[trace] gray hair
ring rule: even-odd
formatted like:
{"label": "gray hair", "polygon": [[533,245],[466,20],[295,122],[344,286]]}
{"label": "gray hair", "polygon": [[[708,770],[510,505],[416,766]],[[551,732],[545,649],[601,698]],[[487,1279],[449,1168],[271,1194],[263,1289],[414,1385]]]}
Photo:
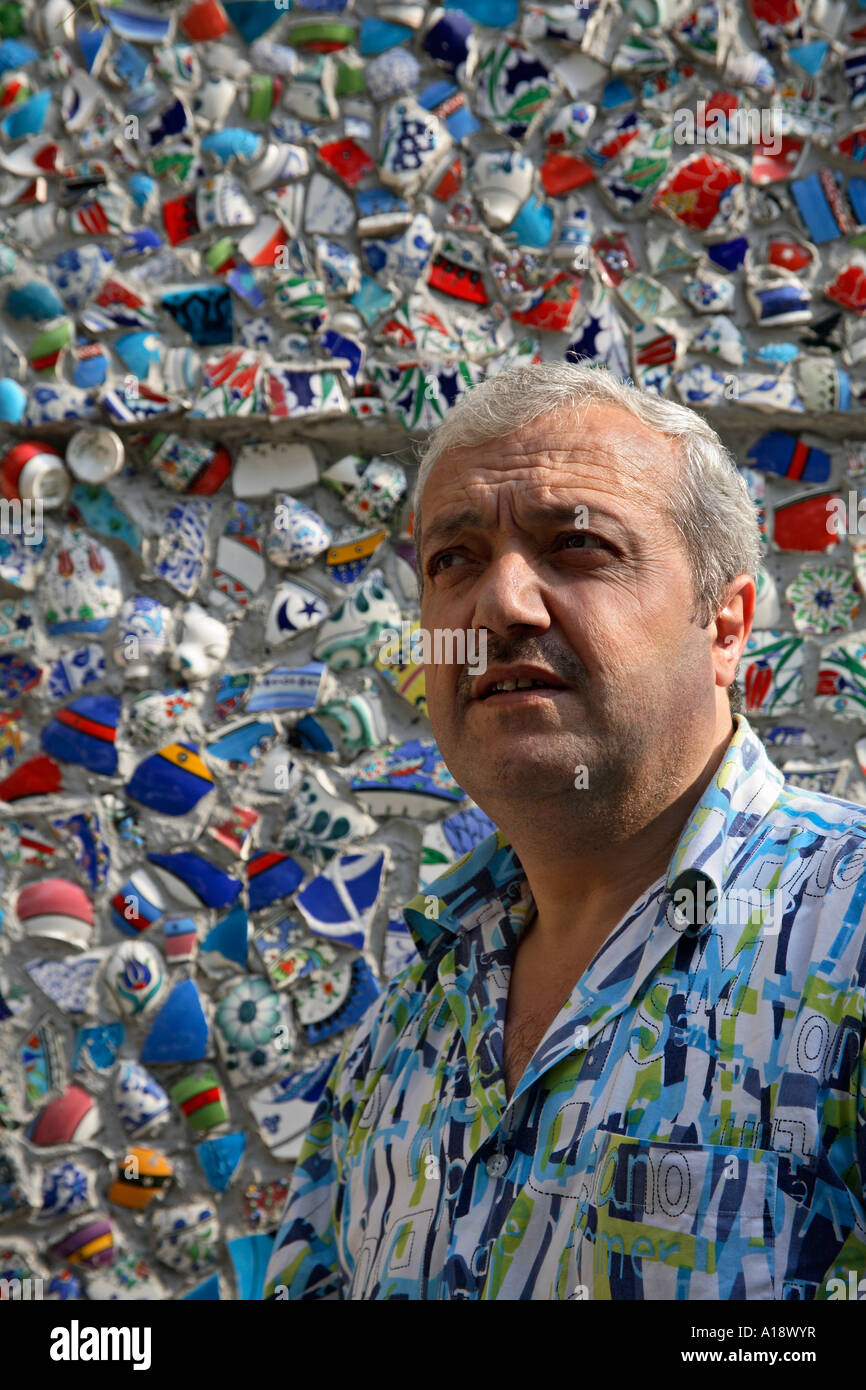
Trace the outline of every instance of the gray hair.
{"label": "gray hair", "polygon": [[[669,515],[683,538],[692,571],[696,606],[695,619],[706,627],[723,607],[729,584],[741,573],[756,578],[761,559],[761,543],[756,510],[733,458],[714,429],[692,409],[643,390],[602,367],[558,361],[516,366],[486,379],[460,399],[431,434],[423,447],[413,499],[415,544],[419,585],[424,587],[420,559],[422,531],[421,498],[431,470],[443,453],[504,437],[542,416],[597,403],[615,404],[668,439],[679,441],[682,466],[677,489],[667,498]],[[733,709],[740,708],[740,691],[732,685],[729,689]]]}

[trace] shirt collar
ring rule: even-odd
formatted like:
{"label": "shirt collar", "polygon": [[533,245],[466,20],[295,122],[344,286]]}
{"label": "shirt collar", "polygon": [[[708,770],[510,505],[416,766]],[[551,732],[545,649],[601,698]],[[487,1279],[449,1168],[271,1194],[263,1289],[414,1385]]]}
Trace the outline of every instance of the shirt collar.
{"label": "shirt collar", "polygon": [[[718,770],[689,817],[669,863],[665,886],[672,895],[680,888],[694,889],[701,879],[720,896],[736,853],[775,803],[784,782],[783,774],[772,764],[762,744],[743,714],[734,714],[734,732]],[[437,946],[463,930],[469,918],[474,925],[489,914],[511,913],[520,902],[526,903],[527,884],[517,853],[499,830],[462,857],[405,906],[404,915],[420,954],[429,959]]]}

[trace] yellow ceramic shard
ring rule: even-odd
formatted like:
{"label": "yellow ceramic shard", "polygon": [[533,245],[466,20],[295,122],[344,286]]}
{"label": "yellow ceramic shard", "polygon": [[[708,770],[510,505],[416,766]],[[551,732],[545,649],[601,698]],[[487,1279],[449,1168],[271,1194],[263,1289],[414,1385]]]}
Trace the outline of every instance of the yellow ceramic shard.
{"label": "yellow ceramic shard", "polygon": [[423,663],[411,659],[412,639],[415,633],[420,630],[420,622],[414,622],[408,632],[409,640],[404,644],[400,655],[407,655],[410,659],[406,662],[395,661],[388,645],[383,647],[374,664],[400,696],[416,710],[426,716],[427,712],[425,667]]}

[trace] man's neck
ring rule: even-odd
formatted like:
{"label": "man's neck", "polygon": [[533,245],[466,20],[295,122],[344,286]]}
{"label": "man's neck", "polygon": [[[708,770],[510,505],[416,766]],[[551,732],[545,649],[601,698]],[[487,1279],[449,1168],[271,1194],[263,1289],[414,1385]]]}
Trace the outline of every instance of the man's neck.
{"label": "man's neck", "polygon": [[596,950],[643,892],[667,872],[671,857],[688,820],[717,771],[730,741],[730,731],[700,770],[676,796],[641,827],[619,837],[606,834],[602,844],[592,825],[570,829],[560,817],[555,827],[544,827],[543,817],[526,817],[510,841],[525,873],[535,901],[537,914],[532,925],[533,938],[547,942],[554,957],[583,952],[581,944],[596,940]]}

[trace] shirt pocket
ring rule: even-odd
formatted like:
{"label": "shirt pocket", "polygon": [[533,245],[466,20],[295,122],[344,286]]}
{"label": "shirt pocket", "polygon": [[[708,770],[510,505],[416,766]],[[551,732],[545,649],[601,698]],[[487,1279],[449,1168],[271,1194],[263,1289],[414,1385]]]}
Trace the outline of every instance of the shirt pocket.
{"label": "shirt pocket", "polygon": [[575,1224],[573,1254],[575,1282],[588,1288],[590,1298],[691,1300],[768,1299],[774,1298],[774,1236],[778,1159],[774,1152],[745,1148],[656,1143],[600,1131],[598,1157],[589,1182],[590,1196],[582,1205]]}

